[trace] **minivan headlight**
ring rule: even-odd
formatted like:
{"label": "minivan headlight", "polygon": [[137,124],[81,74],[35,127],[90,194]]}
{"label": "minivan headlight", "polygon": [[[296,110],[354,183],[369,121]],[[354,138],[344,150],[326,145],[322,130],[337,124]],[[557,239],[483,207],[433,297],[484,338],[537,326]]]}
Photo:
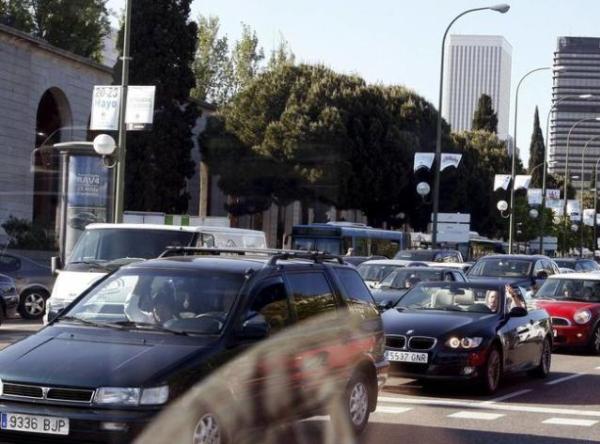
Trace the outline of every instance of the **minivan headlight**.
{"label": "minivan headlight", "polygon": [[159,405],[167,402],[169,395],[169,389],[167,385],[158,387],[142,389],[138,388],[102,387],[97,389],[94,399],[94,403],[100,405],[116,405],[127,406],[150,405]]}
{"label": "minivan headlight", "polygon": [[586,309],[581,309],[583,310],[578,310],[574,315],[573,317],[574,321],[578,324],[585,324],[589,322],[592,316],[590,311]]}

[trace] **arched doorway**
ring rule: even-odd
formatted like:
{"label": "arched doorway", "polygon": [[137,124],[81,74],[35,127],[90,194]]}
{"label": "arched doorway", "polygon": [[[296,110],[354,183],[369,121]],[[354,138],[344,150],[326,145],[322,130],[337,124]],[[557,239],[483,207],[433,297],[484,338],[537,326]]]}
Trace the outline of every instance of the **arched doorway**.
{"label": "arched doorway", "polygon": [[57,210],[59,203],[59,159],[54,150],[43,149],[43,147],[62,141],[64,137],[64,128],[71,127],[71,113],[68,101],[64,93],[58,88],[50,88],[44,92],[38,105],[36,120],[36,143],[34,176],[33,223],[47,230],[48,234],[55,232]]}

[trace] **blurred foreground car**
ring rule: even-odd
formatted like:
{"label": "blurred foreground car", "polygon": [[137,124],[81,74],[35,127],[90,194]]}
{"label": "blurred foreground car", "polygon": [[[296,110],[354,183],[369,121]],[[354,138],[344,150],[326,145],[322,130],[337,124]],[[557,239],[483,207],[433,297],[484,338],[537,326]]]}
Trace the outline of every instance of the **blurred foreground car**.
{"label": "blurred foreground car", "polygon": [[17,293],[15,281],[10,276],[0,275],[0,324],[4,319],[16,316],[19,298]]}
{"label": "blurred foreground car", "polygon": [[569,347],[586,348],[591,353],[600,355],[600,275],[593,273],[570,273],[566,275],[556,275],[549,278],[534,296],[534,305],[547,311],[551,315],[555,347]]}
{"label": "blurred foreground car", "polygon": [[46,267],[25,257],[9,252],[4,252],[0,254],[0,273],[8,275],[15,279],[19,296],[19,300],[18,311],[22,318],[29,319],[40,319],[46,311],[46,301],[50,296],[53,286],[55,278],[52,274],[50,267]]}
{"label": "blurred foreground car", "polygon": [[507,296],[504,285],[465,283],[444,283],[421,283],[407,293],[394,308],[387,311],[382,315],[386,337],[386,357],[391,363],[390,374],[405,377],[427,380],[477,381],[484,393],[490,394],[496,391],[504,374],[514,372],[527,371],[536,376],[545,377],[550,373],[552,342],[552,333],[549,315],[543,310],[530,310],[514,303],[512,298]]}
{"label": "blurred foreground car", "polygon": [[[0,440],[30,442],[33,438],[59,436],[78,442],[130,442],[164,406],[216,371],[223,384],[220,400],[230,406],[223,412],[217,405],[205,404],[207,410],[187,423],[185,439],[158,442],[222,443],[235,442],[235,434],[248,427],[309,416],[326,411],[332,400],[340,399],[341,415],[354,433],[361,433],[376,407],[378,390],[384,384],[388,365],[383,355],[384,341],[381,319],[366,285],[352,266],[343,263],[341,258],[314,253],[259,250],[225,250],[181,247],[171,250],[172,254],[201,253],[212,256],[185,256],[157,259],[125,266],[97,282],[44,329],[0,352]],[[229,360],[248,351],[255,344],[297,324],[301,328],[258,355],[250,353],[249,361],[231,371],[218,371]],[[244,415],[250,415],[247,422],[230,423],[232,407],[245,404]],[[324,323],[312,323],[318,316],[326,316]]]}
{"label": "blurred foreground car", "polygon": [[439,267],[407,267],[396,269],[387,275],[376,288],[372,291],[373,297],[380,309],[389,309],[398,303],[405,294],[419,282],[438,282],[442,281],[451,282],[466,282],[466,278],[462,271]]}

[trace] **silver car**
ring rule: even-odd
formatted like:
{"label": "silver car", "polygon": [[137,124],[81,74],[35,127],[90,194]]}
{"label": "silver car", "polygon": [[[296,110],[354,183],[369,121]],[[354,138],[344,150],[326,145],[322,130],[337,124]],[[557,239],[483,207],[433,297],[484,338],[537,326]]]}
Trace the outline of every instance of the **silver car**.
{"label": "silver car", "polygon": [[45,312],[46,305],[46,301],[50,295],[55,279],[51,272],[51,269],[25,257],[9,252],[0,252],[0,273],[10,276],[15,280],[19,299],[18,311],[21,316],[26,319],[40,319]]}

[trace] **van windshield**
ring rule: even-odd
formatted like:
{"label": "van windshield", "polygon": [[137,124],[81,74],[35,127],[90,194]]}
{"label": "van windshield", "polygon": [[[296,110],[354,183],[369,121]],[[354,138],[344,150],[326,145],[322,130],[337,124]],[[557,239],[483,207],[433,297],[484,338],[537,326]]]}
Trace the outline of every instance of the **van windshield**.
{"label": "van windshield", "polygon": [[162,253],[167,246],[185,246],[192,245],[196,233],[179,231],[167,230],[113,229],[102,229],[86,230],[75,246],[67,264],[94,262],[106,262],[126,258],[140,258],[147,259],[156,257]]}

